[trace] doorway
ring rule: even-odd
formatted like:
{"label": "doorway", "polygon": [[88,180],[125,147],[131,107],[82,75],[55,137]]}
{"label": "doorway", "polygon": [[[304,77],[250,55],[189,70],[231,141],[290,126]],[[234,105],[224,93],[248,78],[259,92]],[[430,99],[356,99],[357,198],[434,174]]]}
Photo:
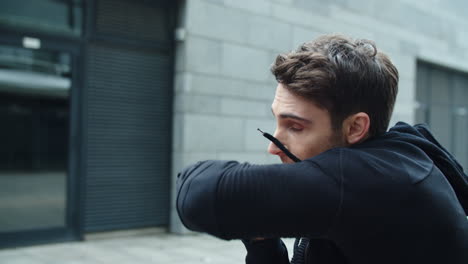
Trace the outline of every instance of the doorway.
{"label": "doorway", "polygon": [[75,194],[77,187],[73,184],[76,174],[70,170],[75,155],[69,155],[77,150],[69,148],[72,144],[70,130],[77,125],[72,123],[73,118],[71,107],[76,62],[74,53],[66,48],[26,48],[21,45],[25,40],[19,37],[11,37],[8,42],[0,43],[0,119],[2,123],[0,131],[0,143],[2,147],[0,151],[0,247],[5,247],[74,239],[78,239],[76,209],[74,205],[76,200]]}

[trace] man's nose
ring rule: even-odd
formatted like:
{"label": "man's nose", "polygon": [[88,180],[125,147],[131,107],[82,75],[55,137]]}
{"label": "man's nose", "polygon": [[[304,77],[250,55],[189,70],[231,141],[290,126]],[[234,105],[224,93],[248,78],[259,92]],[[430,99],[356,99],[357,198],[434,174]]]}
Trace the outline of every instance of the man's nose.
{"label": "man's nose", "polygon": [[270,142],[268,148],[268,152],[273,155],[278,155],[282,152],[281,151],[274,143]]}
{"label": "man's nose", "polygon": [[[268,152],[273,155],[280,155],[282,153],[281,149],[280,149],[272,142],[270,142],[268,148]],[[278,131],[276,130],[273,136],[279,140],[278,137],[278,133],[277,133]]]}

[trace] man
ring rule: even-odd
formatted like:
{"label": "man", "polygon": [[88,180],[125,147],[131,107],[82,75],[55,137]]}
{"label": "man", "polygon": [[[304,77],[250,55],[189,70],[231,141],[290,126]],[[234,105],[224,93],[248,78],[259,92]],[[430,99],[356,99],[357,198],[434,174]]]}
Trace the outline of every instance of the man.
{"label": "man", "polygon": [[283,164],[267,165],[240,164],[234,161],[210,161],[200,162],[187,168],[179,174],[177,208],[182,221],[187,228],[208,233],[223,239],[242,239],[247,249],[246,263],[289,263],[287,250],[279,237],[297,237],[292,263],[439,263],[468,264],[468,223],[466,219],[468,208],[468,180],[459,164],[433,137],[425,126],[410,126],[401,122],[387,132],[397,92],[398,72],[387,56],[380,52],[372,42],[364,40],[354,40],[338,35],[326,35],[299,47],[296,51],[278,56],[271,70],[279,82],[271,109],[278,124],[274,136],[302,161],[295,164],[276,144],[270,144],[268,151],[280,158]]}

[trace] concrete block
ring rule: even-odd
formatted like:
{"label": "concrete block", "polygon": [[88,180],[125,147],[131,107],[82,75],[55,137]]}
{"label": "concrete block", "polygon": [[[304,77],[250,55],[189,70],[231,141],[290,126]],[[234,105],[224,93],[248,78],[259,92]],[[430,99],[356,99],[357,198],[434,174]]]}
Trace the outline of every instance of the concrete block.
{"label": "concrete block", "polygon": [[[274,19],[269,17],[255,16],[249,17],[248,38],[248,43],[254,46],[264,49],[275,50],[281,52],[291,49],[290,44],[291,46],[290,40],[292,36],[292,28],[290,24],[285,22]],[[256,2],[255,0],[250,2]]]}
{"label": "concrete block", "polygon": [[416,92],[416,87],[415,83],[416,83],[414,78],[401,78],[399,82],[399,89],[397,97],[397,102],[406,103],[412,103],[416,100],[415,96]]}
{"label": "concrete block", "polygon": [[[409,13],[405,15],[409,15],[412,14],[409,21],[405,21],[402,25],[408,24],[414,26],[409,28],[421,34],[423,34],[432,38],[439,39],[443,40],[451,44],[455,42],[455,36],[457,29],[457,24],[452,23],[444,17],[439,14],[436,14],[431,11],[428,11],[421,9],[416,8],[412,9],[407,9],[404,10]],[[405,14],[403,14],[402,19]]]}
{"label": "concrete block", "polygon": [[178,42],[176,45],[175,50],[176,48],[175,57],[175,68],[176,72],[181,72],[185,70],[186,64],[186,47],[185,42]]}
{"label": "concrete block", "polygon": [[184,166],[182,158],[182,153],[175,149],[173,149],[172,156],[172,162],[171,185],[171,196],[170,217],[169,215],[170,221],[169,226],[170,232],[178,234],[185,234],[189,232],[182,224],[179,217],[177,213],[175,204],[176,202],[176,188],[177,174]]}
{"label": "concrete block", "polygon": [[215,114],[220,111],[220,100],[218,96],[203,95],[189,94],[180,94],[175,96],[175,111],[178,113],[202,113]]}
{"label": "concrete block", "polygon": [[400,40],[399,47],[399,53],[408,54],[417,54],[420,48],[419,44],[405,40]]}
{"label": "concrete block", "polygon": [[[468,45],[467,47],[468,39],[468,32],[463,30],[455,32],[456,36],[456,44],[459,49],[462,50],[462,54],[465,54],[465,57],[468,57]],[[467,27],[464,28],[467,28],[468,26]],[[468,20],[467,21],[468,23]]]}
{"label": "concrete block", "polygon": [[386,21],[402,29],[408,30],[436,38],[443,38],[444,34],[443,28],[441,19],[437,16],[433,16],[428,12],[401,1],[375,1],[375,10],[376,18],[378,18],[382,21]]}
{"label": "concrete block", "polygon": [[[361,38],[373,40],[376,40],[376,36],[381,33],[385,36],[389,38],[395,37],[395,34],[402,34],[401,27],[392,24],[378,17],[370,16],[365,16],[361,14],[338,8],[332,8],[331,16],[329,18],[330,20],[328,24],[323,26],[324,31],[326,29],[330,32],[342,33],[357,38]],[[382,39],[382,35],[378,35],[380,36]]]}
{"label": "concrete block", "polygon": [[216,159],[218,157],[217,156],[216,152],[211,152],[193,152],[183,153],[182,156],[182,161],[183,167],[179,168],[182,169],[187,166],[191,165],[199,161],[210,160]]}
{"label": "concrete block", "polygon": [[[466,20],[466,10],[468,10],[468,2],[461,0],[457,0],[459,1],[441,1],[443,2],[437,1],[437,2],[440,6],[442,2],[443,7],[452,13],[456,14],[457,16],[464,17]],[[434,1],[436,0],[432,0]]]}
{"label": "concrete block", "polygon": [[[401,39],[389,34],[386,32],[375,32],[374,35],[374,39],[372,39],[375,43],[377,47],[377,50],[384,53],[392,58],[394,55],[398,55],[401,54]],[[411,45],[409,44],[414,44],[416,42],[410,43],[409,42],[406,44]],[[407,54],[411,54],[409,51]]]}
{"label": "concrete block", "polygon": [[221,70],[222,74],[232,77],[239,78],[244,80],[265,81],[270,77],[269,71],[270,61],[269,53],[267,51],[260,49],[252,48],[235,44],[227,43],[223,43],[222,63]]}
{"label": "concrete block", "polygon": [[245,120],[245,128],[244,133],[245,143],[245,149],[249,151],[262,151],[266,152],[270,141],[264,137],[257,129],[258,128],[265,132],[267,132],[273,135],[275,131],[276,126],[276,122],[271,114],[271,118],[259,119],[249,119]]}
{"label": "concrete block", "polygon": [[468,72],[468,61],[459,56],[459,54],[453,54],[443,50],[424,46],[420,49],[418,59],[419,59],[442,66],[455,69],[462,71]]}
{"label": "concrete block", "polygon": [[196,114],[186,114],[184,117],[184,139],[183,152],[202,152],[225,151],[239,151],[243,149],[243,144],[244,140],[243,135],[243,131],[244,131],[242,118],[230,117],[225,117]]}
{"label": "concrete block", "polygon": [[292,6],[287,6],[282,4],[278,4],[272,3],[272,17],[281,20],[288,22],[292,24],[300,25],[308,27],[311,27],[315,25],[319,25],[323,26],[330,22],[327,18],[321,15],[315,14],[312,15],[309,10],[301,10],[297,8]]}
{"label": "concrete block", "polygon": [[220,40],[227,40],[239,43],[245,43],[247,39],[248,17],[253,15],[242,10],[232,8],[213,3],[200,0],[191,0],[189,3],[189,7],[187,17],[187,30],[189,33],[208,37]]}
{"label": "concrete block", "polygon": [[353,14],[348,11],[332,6],[331,5],[329,14],[326,16],[320,13],[315,13],[311,14],[311,11],[282,5],[274,4],[272,8],[272,13],[273,17],[286,21],[297,26],[301,26],[305,28],[315,29],[316,31],[330,33],[340,33],[357,38],[366,38],[373,39],[373,36],[370,31],[360,26],[360,25],[365,23],[364,18],[363,18],[357,14]]}
{"label": "concrete block", "polygon": [[401,38],[406,39],[411,42],[415,42],[420,48],[418,51],[418,55],[420,55],[431,54],[436,57],[441,56],[441,52],[449,52],[450,50],[450,45],[445,40],[432,38],[423,34],[414,34],[409,33],[409,34],[401,36]]}
{"label": "concrete block", "polygon": [[314,29],[308,28],[309,27],[298,26],[294,26],[292,30],[291,47],[290,49],[293,50],[297,49],[297,47],[298,47],[304,43],[313,40],[324,33],[323,32],[319,32]]}
{"label": "concrete block", "polygon": [[272,66],[275,62],[278,55],[286,53],[291,51],[295,48],[297,48],[298,47],[293,47],[289,50],[287,50],[283,52],[270,52],[270,56],[271,60],[269,67],[269,73],[271,77],[269,78],[268,79],[266,84],[271,87],[275,90],[278,85],[276,78],[271,71],[271,68]]}
{"label": "concrete block", "polygon": [[182,115],[180,114],[175,113],[173,116],[173,122],[172,126],[173,130],[172,135],[172,151],[181,151],[183,143],[183,134],[182,132],[184,127]]}
{"label": "concrete block", "polygon": [[329,14],[330,10],[330,5],[333,4],[339,4],[345,0],[330,0],[326,1],[314,0],[295,0],[293,4],[293,8],[294,7],[301,10],[305,10],[308,12],[313,12],[315,15],[316,13],[327,16]]}
{"label": "concrete block", "polygon": [[373,15],[375,12],[375,6],[378,1],[360,0],[338,0],[334,1],[336,5],[347,11],[355,13],[358,13],[362,15]]}
{"label": "concrete block", "polygon": [[394,114],[391,119],[389,125],[390,123],[389,128],[390,128],[396,124],[398,122],[405,122],[409,124],[414,125],[415,123],[413,114],[409,113],[403,113],[397,112],[399,113],[394,113]]}
{"label": "concrete block", "polygon": [[222,51],[222,47],[221,42],[198,37],[191,36],[186,39],[186,70],[191,71],[204,73],[219,74],[221,71]]}
{"label": "concrete block", "polygon": [[171,177],[173,186],[175,187],[175,183],[177,176],[177,175],[182,169],[199,161],[215,159],[217,158],[217,154],[213,151],[209,152],[189,152],[173,151],[172,156],[172,173],[173,177],[172,178]]}
{"label": "concrete block", "polygon": [[266,0],[257,0],[253,1],[251,0],[224,0],[223,2],[226,6],[240,9],[245,11],[254,13],[262,15],[269,15],[271,11],[271,2]]}
{"label": "concrete block", "polygon": [[371,40],[375,39],[374,34],[374,33],[368,30],[358,27],[348,25],[345,23],[340,22],[332,32],[334,34],[340,34],[351,37],[351,38],[356,39],[366,39]]}
{"label": "concrete block", "polygon": [[201,74],[193,74],[190,85],[192,88],[193,92],[204,94],[219,95],[233,96],[238,97],[244,96],[245,93],[244,88],[244,81],[238,80],[233,78],[217,76]]}
{"label": "concrete block", "polygon": [[174,234],[182,235],[189,234],[191,231],[184,227],[175,208],[171,207],[170,216],[169,231]]}
{"label": "concrete block", "polygon": [[244,99],[240,99],[222,98],[221,103],[220,110],[221,114],[226,115],[244,116],[248,117],[250,116],[265,117],[270,115],[270,103],[263,101],[253,101]]}
{"label": "concrete block", "polygon": [[372,27],[377,28],[372,23],[378,23],[371,17],[366,17],[361,15],[361,14],[349,12],[348,10],[344,10],[340,8],[332,8],[331,14],[329,18],[329,22],[325,25],[323,25],[321,29],[325,30],[331,33],[343,34],[351,37],[357,39],[368,39],[375,40],[374,32],[379,32],[379,30],[372,30]]}
{"label": "concrete block", "polygon": [[399,72],[400,77],[403,78],[413,78],[416,74],[416,57],[408,54],[399,55],[393,54],[390,58],[392,62],[397,68]]}
{"label": "concrete block", "polygon": [[182,72],[176,72],[174,76],[174,89],[175,93],[178,93],[183,91],[184,86],[185,74]]}
{"label": "concrete block", "polygon": [[[202,74],[187,74],[189,77],[178,79],[184,79],[187,84],[184,86],[188,87],[184,91],[192,93],[233,97],[238,98],[242,98],[257,99],[269,101],[273,100],[276,85],[268,85],[264,82],[240,80],[232,77],[224,77]],[[272,74],[269,78],[273,79]],[[184,82],[181,80],[180,83]]]}
{"label": "concrete block", "polygon": [[[273,85],[260,83],[250,82],[245,82],[244,86],[245,92],[245,97],[255,99],[266,100],[270,105],[273,100],[276,89],[277,84],[275,80]],[[273,75],[271,75],[270,79],[274,79]]]}
{"label": "concrete block", "polygon": [[393,122],[400,121],[406,122],[410,124],[414,124],[415,106],[414,102],[403,102],[397,101],[397,103],[396,103],[391,121]]}
{"label": "concrete block", "polygon": [[295,0],[271,0],[271,2],[285,5],[291,5],[293,4]]}
{"label": "concrete block", "polygon": [[171,181],[171,186],[174,187],[175,187],[175,183],[177,178],[178,171],[179,173],[187,164],[185,164],[183,159],[182,152],[178,150],[173,150],[172,153],[172,159],[171,176],[172,174]]}
{"label": "concrete block", "polygon": [[387,131],[391,128],[396,125],[397,122],[401,121],[400,118],[400,116],[393,114],[389,123],[389,125]]}

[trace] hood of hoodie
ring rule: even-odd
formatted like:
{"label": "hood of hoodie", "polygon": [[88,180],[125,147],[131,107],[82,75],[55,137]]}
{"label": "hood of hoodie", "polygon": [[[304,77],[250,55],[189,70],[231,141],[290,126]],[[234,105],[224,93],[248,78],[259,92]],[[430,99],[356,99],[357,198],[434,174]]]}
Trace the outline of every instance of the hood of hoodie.
{"label": "hood of hoodie", "polygon": [[464,172],[462,166],[457,161],[454,156],[447,151],[435,138],[430,131],[427,125],[423,124],[412,126],[403,122],[399,122],[389,130],[388,134],[396,134],[406,142],[415,145],[422,150],[432,159],[434,163],[442,172],[454,190],[466,214],[468,215],[468,177]]}

